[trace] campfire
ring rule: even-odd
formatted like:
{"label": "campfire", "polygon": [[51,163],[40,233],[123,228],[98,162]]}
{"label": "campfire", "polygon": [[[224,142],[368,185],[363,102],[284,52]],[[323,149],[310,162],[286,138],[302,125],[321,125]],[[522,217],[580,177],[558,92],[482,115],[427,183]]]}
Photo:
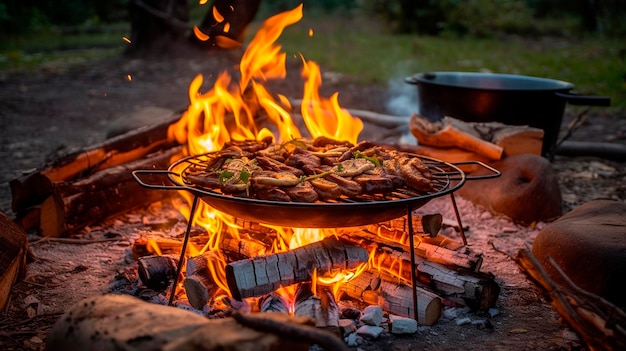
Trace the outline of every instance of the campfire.
{"label": "campfire", "polygon": [[[286,96],[273,94],[265,87],[268,80],[286,78],[285,55],[275,43],[285,27],[301,20],[302,6],[267,19],[242,56],[237,76],[224,70],[210,89],[203,93],[203,75],[196,76],[189,87],[190,104],[186,111],[163,123],[136,130],[60,160],[44,170],[12,182],[13,204],[23,228],[37,228],[47,237],[68,235],[102,219],[129,209],[169,198],[188,222],[182,241],[145,236],[132,243],[141,285],[158,293],[160,302],[190,309],[212,318],[237,311],[274,312],[313,319],[317,328],[340,330],[341,301],[352,300],[361,308],[375,307],[393,317],[397,326],[409,324],[413,333],[419,325],[433,326],[441,317],[445,305],[486,311],[494,307],[501,290],[492,273],[482,271],[482,253],[470,250],[453,194],[469,180],[497,177],[500,172],[480,162],[452,163],[416,153],[409,145],[387,145],[359,139],[365,122],[340,106],[337,93],[326,99],[317,93],[322,82],[318,65],[301,57],[304,94],[300,101],[290,101]],[[416,212],[432,199],[449,196],[454,209],[456,236],[443,235],[444,218],[440,213]],[[463,166],[486,168],[488,176],[466,177]]]}
{"label": "campfire", "polygon": [[[148,170],[135,171],[135,177],[144,187],[178,191],[187,202],[179,208],[190,221],[183,243],[161,242],[147,238],[134,244],[142,281],[149,287],[166,290],[170,281],[174,282],[169,295],[170,304],[184,300],[199,310],[244,302],[256,311],[277,311],[315,318],[318,327],[338,327],[337,302],[343,295],[370,304],[379,305],[392,314],[412,318],[424,325],[432,325],[439,319],[443,301],[484,309],[494,306],[500,290],[492,274],[481,272],[481,255],[462,248],[465,244],[438,234],[442,224],[441,214],[413,215],[412,211],[436,197],[453,194],[466,180],[463,171],[449,163],[358,141],[364,123],[339,106],[337,93],[327,100],[319,96],[318,89],[322,82],[319,67],[302,57],[304,88],[298,116],[286,96],[272,96],[263,83],[268,80],[285,78],[285,55],[275,43],[285,27],[302,19],[301,6],[268,19],[244,52],[240,64],[238,81],[224,71],[207,93],[199,93],[204,79],[198,74],[189,87],[190,105],[179,120],[170,126],[168,133],[189,155],[172,163],[166,173],[173,185],[151,184],[142,178],[161,173]],[[201,226],[205,232],[201,236],[190,237],[192,225]]]}

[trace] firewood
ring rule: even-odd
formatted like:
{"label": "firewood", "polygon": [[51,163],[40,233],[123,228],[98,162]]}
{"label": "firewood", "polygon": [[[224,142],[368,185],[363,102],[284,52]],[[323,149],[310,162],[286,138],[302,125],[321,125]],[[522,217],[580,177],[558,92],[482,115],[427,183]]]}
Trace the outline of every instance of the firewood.
{"label": "firewood", "polygon": [[165,255],[163,256],[147,256],[141,257],[138,261],[138,272],[141,282],[147,287],[156,291],[165,291],[170,285],[172,280],[175,279],[178,262],[178,258],[174,256]]}
{"label": "firewood", "polygon": [[0,306],[2,311],[9,298],[11,289],[14,283],[20,280],[24,277],[26,270],[26,259],[29,249],[27,236],[24,230],[3,213],[0,212]]}
{"label": "firewood", "polygon": [[[426,215],[412,215],[412,224],[414,235],[426,234],[432,237],[437,236],[442,226],[443,218],[441,214],[430,214]],[[408,229],[407,216],[403,216],[398,218],[368,226],[368,229],[373,232],[377,232],[384,235],[388,238],[392,239],[398,236],[406,238],[406,236],[409,231]]]}
{"label": "firewood", "polygon": [[213,277],[223,266],[223,257],[215,251],[206,251],[200,255],[187,258],[186,273],[183,282],[189,303],[194,307],[201,310],[221,289]]}
{"label": "firewood", "polygon": [[503,154],[503,148],[488,141],[481,139],[480,135],[466,123],[452,118],[446,117],[441,121],[435,122],[431,122],[427,119],[414,113],[410,119],[410,131],[417,139],[419,144],[441,147],[458,147],[486,157],[492,160],[500,160]]}
{"label": "firewood", "polygon": [[311,291],[312,285],[309,281],[298,285],[296,291],[294,305],[294,315],[301,317],[308,317],[315,320],[315,326],[319,328],[323,328],[336,333],[339,333],[339,313],[337,304],[332,294],[327,287],[322,287],[318,290],[317,295]]}
{"label": "firewood", "polygon": [[12,209],[18,216],[32,207],[40,204],[50,196],[53,189],[52,185],[57,182],[72,180],[88,176],[101,170],[139,160],[149,154],[172,147],[175,143],[167,139],[168,126],[180,117],[174,116],[160,123],[136,129],[94,145],[77,150],[55,160],[32,173],[9,182],[12,194]]}
{"label": "firewood", "polygon": [[504,156],[510,156],[520,154],[530,154],[541,155],[542,146],[543,146],[544,131],[539,128],[535,128],[527,126],[512,126],[495,122],[485,123],[486,127],[490,128],[491,140],[494,144],[498,145],[504,149]]}
{"label": "firewood", "polygon": [[260,312],[277,312],[287,314],[289,314],[289,308],[287,302],[283,296],[275,292],[270,293],[265,295],[260,298],[258,302]]}
{"label": "firewood", "polygon": [[[476,272],[464,270],[457,270],[416,256],[415,268],[418,284],[435,292],[441,297],[460,305],[467,306],[474,309],[486,310],[494,306],[500,293],[500,288],[492,274],[484,272]],[[410,254],[403,252],[395,251],[388,248],[384,248],[376,251],[377,262],[375,266],[380,270],[392,275],[408,284],[412,283]]]}
{"label": "firewood", "polygon": [[588,350],[626,350],[626,312],[608,301],[577,286],[563,271],[551,257],[549,262],[563,278],[567,284],[561,285],[551,278],[546,269],[528,248],[519,250],[515,260],[522,270],[545,295],[552,306],[564,321],[568,325],[574,330]]}
{"label": "firewood", "polygon": [[[442,264],[472,271],[478,271],[482,264],[482,257],[479,255],[473,255],[457,250],[453,250],[431,243],[419,236],[416,236],[414,252],[416,256],[427,260],[431,260]],[[395,241],[387,238],[383,236],[374,234],[368,231],[363,230],[359,231],[339,229],[340,239],[352,243],[361,245],[371,249],[374,247],[388,247],[398,252],[410,254],[410,246],[406,243]]]}
{"label": "firewood", "polygon": [[173,192],[144,188],[132,177],[131,171],[139,169],[164,169],[169,166],[173,157],[179,157],[181,153],[181,147],[176,147],[150,155],[144,159],[100,171],[86,178],[70,182],[59,182],[54,185],[52,194],[43,202],[40,212],[40,230],[42,235],[47,236],[58,237],[81,229],[97,221],[102,220],[135,208],[141,207],[168,197]]}
{"label": "firewood", "polygon": [[264,295],[275,290],[281,286],[286,286],[310,280],[316,269],[319,276],[338,271],[355,268],[361,263],[368,262],[368,253],[361,247],[343,243],[331,237],[318,242],[297,248],[289,251],[251,258],[230,263],[226,266],[226,276],[230,292],[235,299]]}
{"label": "firewood", "polygon": [[[413,294],[411,286],[406,284],[402,281],[385,274],[367,270],[346,283],[339,290],[351,298],[362,301],[369,304],[379,305],[390,313],[401,316],[413,318],[414,316],[412,298]],[[442,303],[441,298],[434,293],[417,286],[417,293],[418,323],[427,326],[433,325],[439,320],[442,310]]]}

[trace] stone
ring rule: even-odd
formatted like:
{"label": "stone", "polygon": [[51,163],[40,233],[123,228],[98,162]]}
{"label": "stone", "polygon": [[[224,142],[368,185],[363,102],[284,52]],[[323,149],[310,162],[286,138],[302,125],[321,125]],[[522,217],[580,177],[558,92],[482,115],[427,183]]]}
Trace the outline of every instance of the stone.
{"label": "stone", "polygon": [[363,337],[372,339],[376,339],[381,335],[384,330],[384,328],[377,326],[367,325],[363,325],[357,329],[357,334]]}
{"label": "stone", "polygon": [[390,332],[393,334],[412,334],[417,332],[418,324],[415,319],[398,316],[389,314],[389,320]]}
{"label": "stone", "polygon": [[370,305],[365,308],[361,317],[360,321],[364,324],[372,326],[378,326],[382,323],[383,315],[383,311],[381,307],[377,305]]}
{"label": "stone", "polygon": [[549,262],[547,257],[551,257],[564,272],[576,285],[585,290],[602,297],[623,309],[626,308],[626,203],[610,200],[592,200],[576,208],[545,227],[539,232],[532,245],[532,252],[552,279],[558,283],[567,286],[565,282]]}
{"label": "stone", "polygon": [[[477,204],[481,205],[494,214],[504,214],[511,218],[514,222],[526,225],[540,221],[550,221],[559,217],[562,213],[562,199],[557,174],[548,160],[540,156],[532,154],[517,154],[489,164],[502,173],[500,177],[489,179],[467,181],[457,192],[458,195]],[[493,173],[481,167],[477,170],[470,173],[470,176],[483,175]]]}

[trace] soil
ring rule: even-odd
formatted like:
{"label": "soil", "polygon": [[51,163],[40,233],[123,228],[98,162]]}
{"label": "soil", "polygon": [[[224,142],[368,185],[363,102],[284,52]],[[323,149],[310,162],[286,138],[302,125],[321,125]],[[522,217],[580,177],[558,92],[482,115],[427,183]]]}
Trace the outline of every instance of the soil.
{"label": "soil", "polygon": [[[10,192],[8,182],[77,147],[84,147],[102,141],[109,135],[155,122],[132,119],[133,113],[147,107],[157,107],[180,112],[188,105],[188,85],[196,74],[203,73],[207,87],[224,68],[233,67],[239,58],[239,53],[179,53],[154,58],[133,58],[121,56],[94,62],[48,64],[35,73],[6,73],[0,77],[0,158],[3,166],[0,170],[0,211],[12,217]],[[10,301],[0,317],[0,350],[41,350],[52,325],[69,306],[88,296],[106,293],[125,293],[138,295],[136,265],[129,250],[133,241],[147,232],[177,236],[184,225],[184,218],[165,203],[128,213],[86,229],[68,240],[41,239],[34,233],[28,233],[33,257],[28,265],[25,279],[14,286]],[[467,349],[546,350],[579,349],[581,345],[575,334],[561,323],[558,315],[516,265],[512,258],[519,249],[531,244],[537,233],[547,223],[539,223],[532,227],[516,225],[505,217],[492,214],[463,199],[457,199],[471,248],[484,253],[483,271],[493,273],[502,289],[496,307],[491,314],[448,307],[441,320],[432,327],[420,327],[417,333],[401,337],[385,333],[376,340],[360,339],[359,350],[448,350]],[[593,157],[557,157],[551,163],[559,175],[564,213],[592,199],[605,198],[626,201],[626,162]],[[389,114],[386,103],[395,96],[386,86],[357,84],[341,74],[324,70],[324,81],[320,95],[328,96],[337,90],[341,106]],[[572,134],[569,140],[608,141],[625,144],[626,119],[623,114],[603,112],[600,107],[591,110],[586,123]],[[289,72],[296,72],[294,77],[272,84],[272,90],[298,99],[302,90],[297,61],[289,62]],[[448,201],[433,201],[424,211],[437,212],[454,221],[454,213]],[[580,111],[568,108],[565,115],[564,129]],[[370,136],[394,134],[387,131],[375,131]],[[459,235],[452,229],[447,229],[451,236]],[[91,244],[79,244],[83,240],[91,240]]]}

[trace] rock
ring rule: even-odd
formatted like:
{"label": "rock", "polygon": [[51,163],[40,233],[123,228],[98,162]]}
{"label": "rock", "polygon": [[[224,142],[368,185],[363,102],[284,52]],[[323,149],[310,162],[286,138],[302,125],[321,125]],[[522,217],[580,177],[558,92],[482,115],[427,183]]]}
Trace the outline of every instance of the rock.
{"label": "rock", "polygon": [[564,281],[546,258],[551,256],[557,264],[572,281],[581,288],[602,297],[623,309],[626,308],[626,253],[626,204],[622,202],[609,200],[592,200],[578,207],[542,229],[534,241],[532,247],[532,253],[540,262],[552,279],[561,284],[566,285]]}
{"label": "rock", "polygon": [[[558,180],[558,176],[548,160],[540,156],[531,154],[521,154],[507,157],[500,161],[495,162],[490,165],[498,170],[503,174],[497,178],[481,180],[472,180],[465,183],[457,192],[461,196],[475,203],[483,206],[493,213],[508,215],[514,222],[526,225],[536,221],[550,221],[562,215],[562,200]],[[473,176],[493,173],[483,168],[469,174]]]}
{"label": "rock", "polygon": [[384,330],[384,328],[378,326],[364,325],[357,329],[357,333],[358,335],[363,337],[372,339],[376,339],[381,335]]}
{"label": "rock", "polygon": [[379,326],[382,322],[383,315],[383,311],[381,307],[377,305],[370,305],[365,308],[361,317],[360,321],[364,324],[372,326]]}
{"label": "rock", "polygon": [[390,332],[393,334],[412,334],[416,332],[418,327],[417,321],[411,318],[408,318],[389,314],[389,318]]}

